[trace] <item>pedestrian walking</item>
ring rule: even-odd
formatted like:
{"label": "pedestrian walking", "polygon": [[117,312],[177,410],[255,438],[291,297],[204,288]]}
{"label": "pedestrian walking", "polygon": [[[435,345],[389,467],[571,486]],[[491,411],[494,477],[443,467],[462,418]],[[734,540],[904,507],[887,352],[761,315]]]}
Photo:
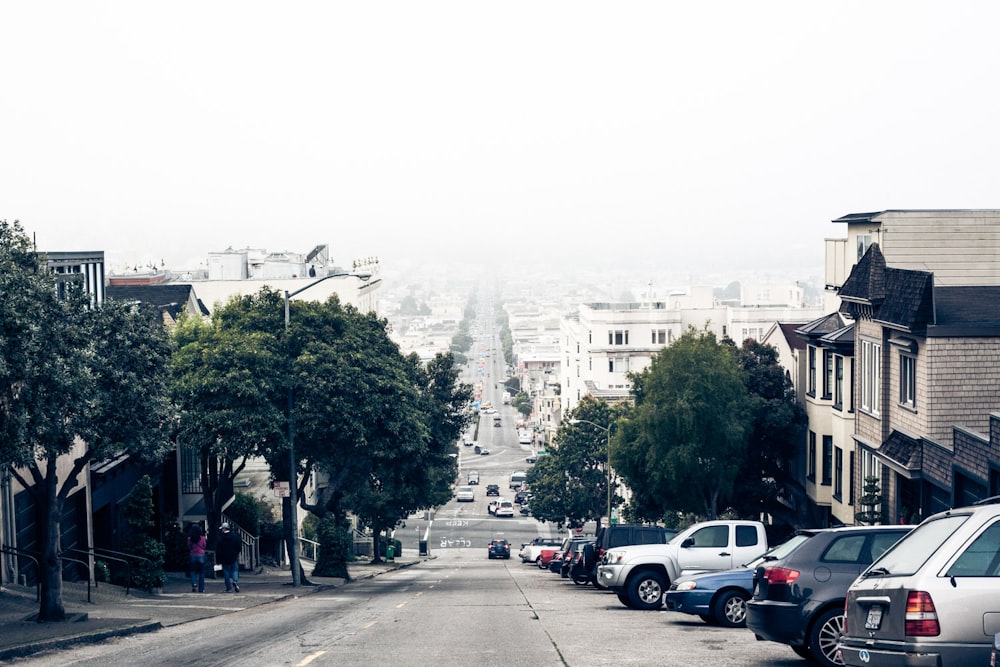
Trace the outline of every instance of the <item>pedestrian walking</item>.
{"label": "pedestrian walking", "polygon": [[238,581],[239,557],[242,547],[241,539],[231,531],[229,523],[223,523],[220,528],[221,532],[216,548],[216,560],[221,565],[224,578],[226,592],[240,592]]}
{"label": "pedestrian walking", "polygon": [[190,526],[190,531],[187,541],[189,553],[189,569],[192,587],[192,592],[204,592],[205,582],[205,560],[207,541],[199,524],[195,523]]}

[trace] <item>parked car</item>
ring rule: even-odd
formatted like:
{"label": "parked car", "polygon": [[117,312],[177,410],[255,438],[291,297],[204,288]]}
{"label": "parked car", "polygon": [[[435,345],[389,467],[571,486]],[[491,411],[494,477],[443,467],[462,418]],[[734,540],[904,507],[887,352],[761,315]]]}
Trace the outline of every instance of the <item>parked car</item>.
{"label": "parked car", "polygon": [[481,455],[490,455],[491,451],[487,448],[483,447],[480,447],[478,453]]}
{"label": "parked car", "polygon": [[531,512],[530,507],[526,502],[520,506],[519,510],[519,514],[523,516],[530,516]]}
{"label": "parked car", "polygon": [[828,667],[842,664],[837,659],[838,644],[843,627],[844,605],[848,588],[864,569],[911,530],[913,526],[890,525],[886,526],[860,526],[799,531],[795,534],[809,537],[783,558],[758,564],[754,574],[754,595],[746,604],[747,626],[759,639],[789,644],[797,655]]}
{"label": "parked car", "polygon": [[510,558],[510,543],[505,539],[499,538],[501,539],[493,539],[488,546],[488,558],[491,559],[497,558],[508,559]]}
{"label": "parked car", "polygon": [[472,486],[459,486],[456,493],[456,498],[458,502],[474,502],[474,490]]}
{"label": "parked car", "polygon": [[1000,629],[1000,498],[990,498],[976,505],[948,510],[931,516],[872,564],[849,588],[846,604],[846,621],[841,644],[841,655],[845,664],[862,666],[931,664],[942,667],[989,664],[996,634]]}
{"label": "parked car", "polygon": [[470,471],[468,474],[468,485],[479,485],[479,475],[478,471]]}
{"label": "parked car", "polygon": [[513,503],[509,500],[502,499],[496,507],[493,513],[498,518],[502,517],[509,518],[514,516],[514,510]]}
{"label": "parked car", "polygon": [[745,565],[731,570],[693,574],[680,577],[673,582],[665,595],[665,607],[670,610],[699,616],[706,622],[712,622],[727,627],[744,627],[746,623],[746,601],[752,598],[754,572],[758,565],[783,558],[808,538],[803,535],[794,535],[787,541],[771,549],[761,556]]}
{"label": "parked car", "polygon": [[514,500],[515,504],[524,504],[530,497],[530,492],[523,489],[514,494]]}
{"label": "parked car", "polygon": [[499,497],[500,493],[499,486],[496,484],[488,484],[486,487],[486,496],[495,496]]}
{"label": "parked car", "polygon": [[[524,563],[532,562],[537,564],[539,558],[543,549],[547,549],[553,551],[562,544],[563,538],[536,537],[529,543],[523,545],[519,555]],[[546,559],[546,563],[550,559]]]}
{"label": "parked car", "polygon": [[537,462],[537,456],[534,454],[530,454],[524,458],[527,463],[533,463]]}
{"label": "parked car", "polygon": [[575,550],[575,545],[580,542],[593,539],[592,537],[580,536],[565,537],[557,553],[553,555],[549,565],[550,572],[562,574],[565,566],[566,577],[568,575],[568,570],[569,562]]}
{"label": "parked car", "polygon": [[581,585],[592,583],[596,580],[596,567],[595,562],[596,556],[595,539],[590,539],[576,543],[571,562],[569,566],[568,573],[569,578],[576,584]]}

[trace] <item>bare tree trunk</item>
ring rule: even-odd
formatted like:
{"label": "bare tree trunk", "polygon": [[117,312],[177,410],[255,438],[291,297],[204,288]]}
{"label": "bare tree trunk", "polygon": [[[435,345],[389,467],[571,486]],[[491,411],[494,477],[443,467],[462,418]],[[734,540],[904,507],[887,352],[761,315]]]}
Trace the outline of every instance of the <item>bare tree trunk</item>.
{"label": "bare tree trunk", "polygon": [[47,461],[41,505],[43,512],[41,520],[40,594],[40,606],[38,616],[38,622],[51,622],[64,621],[66,616],[62,598],[62,569],[59,554],[61,550],[60,533],[60,525],[62,504],[57,493],[58,478],[56,465],[58,457],[52,456]]}

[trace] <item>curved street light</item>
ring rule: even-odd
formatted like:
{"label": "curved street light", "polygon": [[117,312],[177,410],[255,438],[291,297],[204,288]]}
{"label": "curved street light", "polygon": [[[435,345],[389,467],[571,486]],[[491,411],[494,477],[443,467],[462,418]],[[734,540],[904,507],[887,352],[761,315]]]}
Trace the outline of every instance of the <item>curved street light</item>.
{"label": "curved street light", "polygon": [[612,521],[612,480],[610,458],[611,430],[611,426],[604,426],[585,419],[569,419],[568,422],[573,425],[582,424],[587,424],[598,429],[605,432],[607,437],[606,452],[607,490],[607,506],[608,526]]}
{"label": "curved street light", "polygon": [[[290,375],[287,393],[287,421],[289,448],[290,469],[289,474],[289,495],[290,505],[289,520],[291,524],[291,543],[288,548],[293,588],[301,585],[297,513],[298,496],[297,485],[297,460],[295,455],[294,438],[293,397],[293,387]],[[289,339],[290,319],[290,299],[304,291],[324,281],[332,278],[352,276],[357,277],[366,282],[371,278],[371,274],[363,274],[342,272],[325,275],[294,291],[284,290],[284,321],[286,350],[289,354],[289,370],[292,363],[290,355],[291,348]]]}

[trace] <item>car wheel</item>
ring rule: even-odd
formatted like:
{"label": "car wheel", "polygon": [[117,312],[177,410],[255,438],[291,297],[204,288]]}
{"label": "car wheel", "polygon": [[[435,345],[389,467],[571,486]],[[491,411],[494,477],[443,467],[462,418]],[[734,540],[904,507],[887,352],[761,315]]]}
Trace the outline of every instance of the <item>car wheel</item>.
{"label": "car wheel", "polygon": [[811,627],[809,642],[809,650],[814,660],[825,667],[837,667],[844,664],[837,657],[838,644],[843,632],[844,619],[843,607],[836,607],[827,610],[818,616]]}
{"label": "car wheel", "polygon": [[746,626],[746,601],[747,597],[744,593],[737,591],[725,591],[716,599],[713,605],[713,617],[720,625],[732,628]]}
{"label": "car wheel", "polygon": [[662,605],[663,597],[666,586],[664,577],[655,571],[645,570],[632,576],[627,585],[627,592],[632,608],[651,610],[659,609]]}
{"label": "car wheel", "polygon": [[712,616],[699,614],[698,616],[706,623],[710,624],[714,624],[715,622],[714,618]]}
{"label": "car wheel", "polygon": [[535,563],[538,568],[543,570],[547,568],[547,566],[542,560],[542,558],[543,557],[539,556],[535,558]]}
{"label": "car wheel", "polygon": [[632,607],[630,600],[625,592],[616,592],[617,596],[620,602],[625,606],[629,608],[633,608]]}
{"label": "car wheel", "polygon": [[585,574],[577,574],[572,576],[573,582],[578,585],[585,585],[589,584],[590,580],[589,576]]}

